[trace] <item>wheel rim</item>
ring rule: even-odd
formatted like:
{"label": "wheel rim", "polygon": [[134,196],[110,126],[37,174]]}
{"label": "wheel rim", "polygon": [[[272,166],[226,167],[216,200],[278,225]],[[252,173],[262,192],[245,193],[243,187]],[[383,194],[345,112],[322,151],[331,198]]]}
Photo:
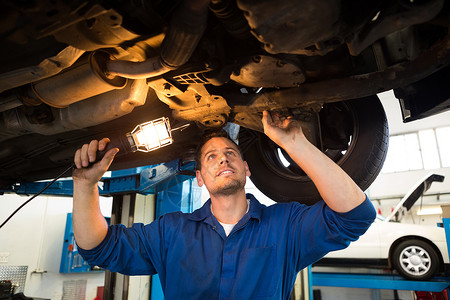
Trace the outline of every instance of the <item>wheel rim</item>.
{"label": "wheel rim", "polygon": [[401,267],[409,274],[415,276],[420,276],[426,274],[431,268],[432,261],[428,252],[424,248],[417,246],[410,246],[404,249],[403,249],[401,253],[399,258]]}

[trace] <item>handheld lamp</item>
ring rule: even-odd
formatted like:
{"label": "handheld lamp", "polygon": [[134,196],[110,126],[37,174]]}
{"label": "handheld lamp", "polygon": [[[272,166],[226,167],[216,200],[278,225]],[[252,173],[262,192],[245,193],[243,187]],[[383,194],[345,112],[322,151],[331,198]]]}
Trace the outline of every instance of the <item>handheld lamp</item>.
{"label": "handheld lamp", "polygon": [[[177,130],[183,130],[191,124],[186,124],[171,130],[169,119],[164,117],[158,119],[137,125],[131,132],[126,134],[126,140],[123,135],[116,139],[114,139],[108,144],[106,149],[102,151],[97,151],[96,161],[92,163],[92,164],[101,160],[106,152],[110,149],[116,147],[120,149],[122,154],[126,154],[130,150],[133,152],[140,151],[145,152],[149,152],[171,144],[173,143],[172,134],[171,132]],[[10,215],[4,222],[0,224],[0,229],[24,206],[47,189],[51,185],[58,179],[73,169],[75,165],[71,164],[72,165],[60,174],[50,182],[40,191],[25,202]]]}
{"label": "handheld lamp", "polygon": [[142,152],[148,152],[156,150],[162,147],[167,146],[173,143],[172,132],[178,130],[182,130],[188,127],[191,124],[186,124],[173,129],[171,129],[170,123],[168,117],[162,117],[157,119],[137,125],[133,130],[125,135],[121,134],[112,138],[111,141],[103,151],[97,151],[96,160],[92,163],[95,163],[101,160],[107,151],[113,148],[119,148],[120,151],[117,156],[121,156],[131,152],[141,151]]}
{"label": "handheld lamp", "polygon": [[132,132],[126,134],[128,141],[133,152],[137,151],[148,152],[155,150],[173,143],[169,119],[164,117],[158,119],[140,124],[135,127]]}

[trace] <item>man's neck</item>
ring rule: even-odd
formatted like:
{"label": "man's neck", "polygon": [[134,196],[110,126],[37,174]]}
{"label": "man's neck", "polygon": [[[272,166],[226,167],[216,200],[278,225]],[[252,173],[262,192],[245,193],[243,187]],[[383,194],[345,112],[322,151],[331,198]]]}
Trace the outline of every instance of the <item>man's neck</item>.
{"label": "man's neck", "polygon": [[211,205],[212,211],[215,217],[221,222],[227,224],[236,224],[245,214],[248,207],[245,192],[243,191],[236,194],[228,196],[218,195],[211,195]]}

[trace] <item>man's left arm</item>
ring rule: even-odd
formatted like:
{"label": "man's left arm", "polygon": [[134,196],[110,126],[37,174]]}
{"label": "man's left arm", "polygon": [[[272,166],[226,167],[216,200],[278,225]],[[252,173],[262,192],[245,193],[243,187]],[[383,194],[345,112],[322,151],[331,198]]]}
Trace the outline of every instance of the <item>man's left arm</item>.
{"label": "man's left arm", "polygon": [[298,121],[291,118],[280,118],[280,116],[264,111],[262,120],[265,134],[286,151],[289,155],[310,178],[314,183],[323,199],[330,208],[335,211],[341,213],[347,212],[360,205],[365,200],[366,196],[349,175],[344,172],[339,166],[307,140]]}

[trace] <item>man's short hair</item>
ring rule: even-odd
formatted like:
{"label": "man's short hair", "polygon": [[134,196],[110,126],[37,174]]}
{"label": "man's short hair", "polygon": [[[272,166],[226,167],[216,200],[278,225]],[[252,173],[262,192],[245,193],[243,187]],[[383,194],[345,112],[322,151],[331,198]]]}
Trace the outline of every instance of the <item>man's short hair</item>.
{"label": "man's short hair", "polygon": [[199,144],[197,145],[195,157],[196,163],[196,169],[199,170],[201,169],[201,161],[202,149],[205,144],[211,139],[216,137],[220,137],[225,138],[232,142],[234,144],[235,144],[238,150],[240,155],[241,155],[240,149],[239,147],[234,140],[232,140],[226,131],[222,129],[211,129],[206,131],[205,131],[200,140]]}

